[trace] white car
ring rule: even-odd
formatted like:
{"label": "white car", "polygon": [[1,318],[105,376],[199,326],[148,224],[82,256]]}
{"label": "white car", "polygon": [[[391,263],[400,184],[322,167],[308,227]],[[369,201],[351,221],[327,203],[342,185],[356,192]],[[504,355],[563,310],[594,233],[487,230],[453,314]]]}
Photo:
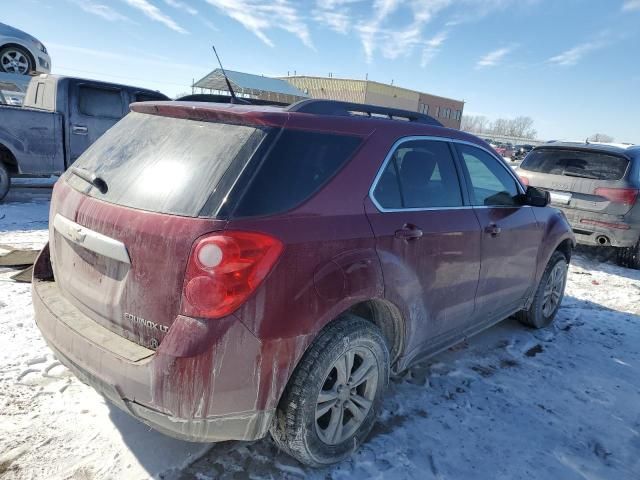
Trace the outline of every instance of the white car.
{"label": "white car", "polygon": [[0,72],[20,74],[50,73],[51,68],[51,60],[45,47],[40,41],[28,34],[20,30],[0,22]]}

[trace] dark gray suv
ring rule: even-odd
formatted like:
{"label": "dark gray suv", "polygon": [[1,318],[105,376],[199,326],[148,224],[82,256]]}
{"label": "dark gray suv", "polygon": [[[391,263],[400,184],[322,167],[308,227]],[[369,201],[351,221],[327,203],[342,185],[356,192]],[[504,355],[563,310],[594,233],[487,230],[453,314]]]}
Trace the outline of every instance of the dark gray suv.
{"label": "dark gray suv", "polygon": [[553,142],[533,149],[524,160],[518,172],[524,183],[547,190],[551,193],[552,204],[564,212],[570,222],[578,243],[588,245],[617,247],[619,263],[624,266],[640,269],[640,203],[638,199],[640,191],[640,145]]}

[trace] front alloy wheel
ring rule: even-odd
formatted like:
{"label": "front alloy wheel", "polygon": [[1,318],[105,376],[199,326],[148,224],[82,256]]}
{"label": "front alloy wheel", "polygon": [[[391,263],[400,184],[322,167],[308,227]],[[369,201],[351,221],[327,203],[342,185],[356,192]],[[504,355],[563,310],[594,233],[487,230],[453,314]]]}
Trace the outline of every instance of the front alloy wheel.
{"label": "front alloy wheel", "polygon": [[566,285],[568,268],[568,259],[564,254],[559,251],[555,251],[551,257],[546,267],[529,308],[521,311],[515,314],[519,321],[528,326],[535,328],[544,328],[553,322],[558,311],[564,295]]}
{"label": "front alloy wheel", "polygon": [[563,295],[566,278],[567,266],[565,262],[558,262],[551,271],[544,289],[542,310],[545,317],[550,317],[556,310]]}
{"label": "front alloy wheel", "polygon": [[3,72],[18,74],[27,74],[34,69],[28,55],[24,50],[14,47],[9,47],[0,51],[0,66]]}

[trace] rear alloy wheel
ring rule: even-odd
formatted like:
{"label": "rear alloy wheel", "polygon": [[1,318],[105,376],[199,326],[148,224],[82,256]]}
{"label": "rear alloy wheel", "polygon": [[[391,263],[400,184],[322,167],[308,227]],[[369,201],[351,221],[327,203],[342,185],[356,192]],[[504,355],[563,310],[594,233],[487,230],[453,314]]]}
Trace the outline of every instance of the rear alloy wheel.
{"label": "rear alloy wheel", "polygon": [[11,178],[10,174],[8,170],[4,164],[0,162],[0,201],[2,201],[9,191],[11,183]]}
{"label": "rear alloy wheel", "polygon": [[640,239],[637,244],[632,247],[622,248],[618,248],[618,264],[624,267],[635,269],[640,269]]}
{"label": "rear alloy wheel", "polygon": [[305,354],[293,374],[279,404],[271,434],[274,440],[279,447],[306,465],[317,467],[329,465],[345,459],[361,445],[374,425],[389,375],[389,354],[386,342],[380,329],[372,323],[353,315],[346,315],[325,328]]}
{"label": "rear alloy wheel", "polygon": [[21,74],[26,75],[33,71],[35,68],[30,56],[26,50],[20,47],[14,46],[6,47],[0,50],[0,70],[7,73]]}
{"label": "rear alloy wheel", "polygon": [[556,251],[552,256],[544,272],[532,303],[528,310],[518,312],[517,317],[520,322],[533,328],[544,328],[553,322],[564,296],[567,278],[568,266],[566,257],[560,252]]}

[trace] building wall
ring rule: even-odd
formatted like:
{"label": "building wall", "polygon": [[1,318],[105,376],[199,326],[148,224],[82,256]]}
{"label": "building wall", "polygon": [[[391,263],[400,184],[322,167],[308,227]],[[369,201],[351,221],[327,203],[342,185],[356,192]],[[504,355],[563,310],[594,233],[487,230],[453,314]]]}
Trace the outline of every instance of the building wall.
{"label": "building wall", "polygon": [[339,79],[316,77],[284,77],[283,79],[313,98],[320,99],[326,99],[360,103],[365,103],[365,98],[366,82],[361,80]]}
{"label": "building wall", "polygon": [[364,103],[386,107],[396,108],[413,111],[417,111],[419,97],[419,93],[414,91],[389,85],[383,84],[376,82],[366,82],[366,91]]}
{"label": "building wall", "polygon": [[460,129],[464,102],[420,92],[395,86],[372,81],[333,78],[327,77],[311,77],[298,76],[282,78],[308,95],[312,98],[336,100],[371,104],[386,107],[396,108],[426,113],[440,121],[446,127]]}
{"label": "building wall", "polygon": [[464,107],[464,102],[428,94],[424,93],[420,93],[418,103],[417,112],[426,113],[439,121],[445,126],[451,128],[460,129],[462,114]]}

